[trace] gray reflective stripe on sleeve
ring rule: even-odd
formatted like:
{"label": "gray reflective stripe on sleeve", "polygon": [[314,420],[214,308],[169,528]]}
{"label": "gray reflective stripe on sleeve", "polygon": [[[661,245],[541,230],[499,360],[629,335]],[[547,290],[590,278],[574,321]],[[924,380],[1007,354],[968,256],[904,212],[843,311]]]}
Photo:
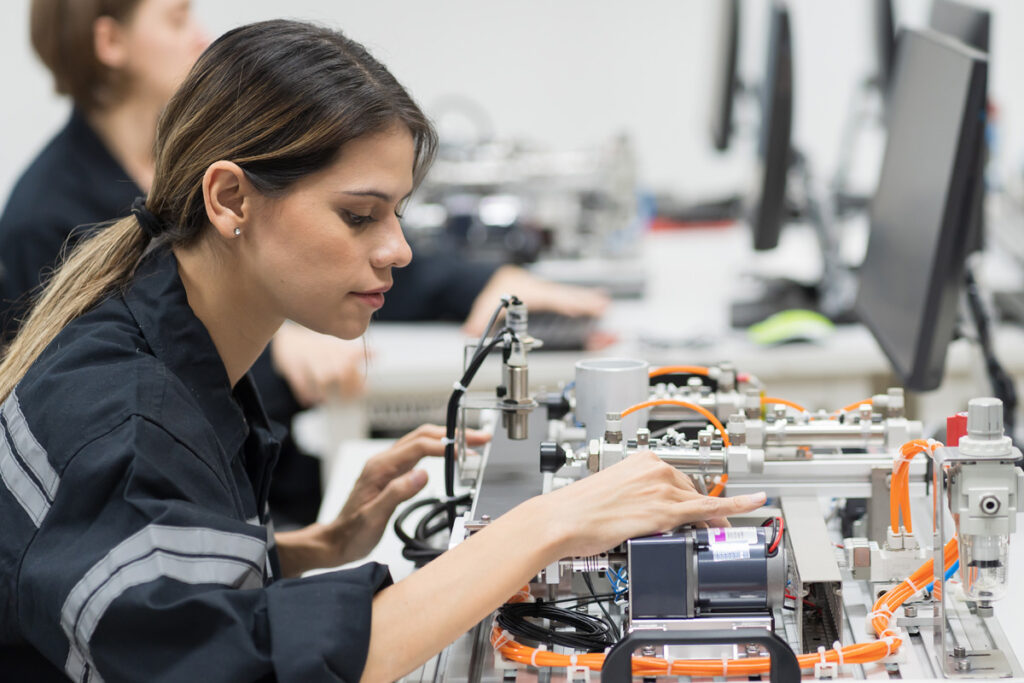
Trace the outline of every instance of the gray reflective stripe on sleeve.
{"label": "gray reflective stripe on sleeve", "polygon": [[247,519],[245,523],[258,527],[266,533],[268,540],[268,551],[265,556],[264,569],[265,576],[268,581],[274,578],[273,571],[270,560],[269,549],[274,547],[275,543],[273,525],[269,517],[266,526],[260,522],[259,516]]}
{"label": "gray reflective stripe on sleeve", "polygon": [[265,541],[242,534],[198,527],[174,527],[159,525],[149,525],[123,541],[92,567],[70,591],[61,611],[61,626],[71,646],[65,670],[74,681],[83,681],[85,670],[80,660],[90,661],[88,644],[97,625],[110,604],[131,587],[166,578],[193,584],[211,583],[238,588],[257,588],[263,585],[262,569],[267,550]]}
{"label": "gray reflective stripe on sleeve", "polygon": [[81,652],[76,646],[72,645],[70,650],[66,667],[66,671],[73,680],[85,683],[103,683],[103,679],[95,669],[94,667],[90,666]]}
{"label": "gray reflective stripe on sleeve", "polygon": [[65,666],[65,671],[73,681],[83,681],[87,670],[88,665],[80,649],[72,642],[70,646],[68,657]]}
{"label": "gray reflective stripe on sleeve", "polygon": [[52,501],[56,494],[59,483],[59,478],[57,473],[50,464],[46,452],[33,435],[22,412],[16,391],[12,391],[10,395],[3,403],[2,412],[7,424],[8,431],[19,455],[39,481],[48,497]]}
{"label": "gray reflective stripe on sleeve", "polygon": [[50,507],[50,503],[38,485],[23,468],[14,456],[5,434],[0,429],[0,478],[11,493],[38,529]]}

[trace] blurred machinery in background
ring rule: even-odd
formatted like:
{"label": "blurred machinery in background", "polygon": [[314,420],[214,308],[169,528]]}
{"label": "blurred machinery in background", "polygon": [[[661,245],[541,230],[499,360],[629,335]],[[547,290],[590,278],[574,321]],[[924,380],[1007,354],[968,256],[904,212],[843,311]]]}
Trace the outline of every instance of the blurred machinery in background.
{"label": "blurred machinery in background", "polygon": [[543,257],[558,258],[629,256],[635,247],[638,228],[635,159],[630,139],[622,135],[594,148],[576,151],[548,150],[513,141],[490,141],[443,145],[436,163],[404,213],[403,225],[414,248],[422,252],[433,250],[455,251],[471,258],[527,264]]}

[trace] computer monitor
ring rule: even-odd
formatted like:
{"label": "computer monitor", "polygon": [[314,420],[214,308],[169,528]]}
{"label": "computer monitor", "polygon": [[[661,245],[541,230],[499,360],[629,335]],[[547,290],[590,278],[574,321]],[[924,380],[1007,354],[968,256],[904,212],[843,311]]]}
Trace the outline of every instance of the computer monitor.
{"label": "computer monitor", "polygon": [[793,101],[793,58],[788,7],[777,0],[772,3],[769,20],[770,30],[761,97],[761,120],[754,194],[751,200],[750,220],[754,250],[769,250],[777,246],[786,211],[786,181],[792,158],[791,137]]}
{"label": "computer monitor", "polygon": [[861,272],[856,308],[861,319],[871,331],[906,388],[917,391],[933,390],[941,384],[947,347],[954,334],[959,293],[962,286],[973,193],[983,136],[987,67],[986,55],[932,31],[904,30],[898,43],[889,102],[889,129],[879,184],[870,209],[870,237]]}
{"label": "computer monitor", "polygon": [[884,96],[888,89],[895,47],[895,26],[893,5],[892,0],[875,0],[873,11],[873,31],[876,60],[876,72],[875,81],[879,90]]}
{"label": "computer monitor", "polygon": [[733,120],[734,98],[740,87],[737,72],[740,11],[739,0],[720,0],[716,4],[716,23],[718,34],[716,61],[713,73],[713,89],[711,99],[710,124],[713,143],[716,150],[723,151],[728,148],[733,129]]}
{"label": "computer monitor", "polygon": [[931,29],[955,38],[984,53],[989,53],[989,41],[991,21],[991,13],[984,8],[951,0],[935,0],[932,5],[929,23]]}
{"label": "computer monitor", "polygon": [[[932,5],[929,21],[929,28],[954,38],[986,54],[990,52],[990,39],[991,13],[984,8],[951,0],[935,0]],[[981,170],[977,175],[977,183],[972,201],[971,220],[972,226],[965,249],[969,252],[979,251],[984,245],[984,204],[985,200],[984,169],[987,164],[988,156],[986,152],[979,156],[978,161]]]}

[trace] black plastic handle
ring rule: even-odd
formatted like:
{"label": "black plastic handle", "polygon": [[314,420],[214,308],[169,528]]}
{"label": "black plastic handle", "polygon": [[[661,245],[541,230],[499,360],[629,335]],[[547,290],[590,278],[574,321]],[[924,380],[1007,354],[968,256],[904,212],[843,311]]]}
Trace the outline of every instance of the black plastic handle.
{"label": "black plastic handle", "polygon": [[728,644],[756,643],[764,646],[771,656],[770,671],[770,680],[776,683],[793,683],[801,680],[801,673],[796,655],[784,640],[768,630],[759,628],[745,628],[732,630],[684,631],[640,630],[634,631],[613,646],[605,658],[601,679],[601,683],[630,683],[632,679],[632,656],[634,651],[642,646],[661,645]]}

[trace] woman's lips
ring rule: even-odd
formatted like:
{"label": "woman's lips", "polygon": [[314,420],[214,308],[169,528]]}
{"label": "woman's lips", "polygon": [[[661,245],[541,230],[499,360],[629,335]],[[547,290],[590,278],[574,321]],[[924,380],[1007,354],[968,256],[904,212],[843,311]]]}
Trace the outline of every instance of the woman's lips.
{"label": "woman's lips", "polygon": [[384,305],[385,299],[383,291],[378,291],[374,292],[352,292],[353,296],[360,300],[367,305],[374,309],[379,309]]}

